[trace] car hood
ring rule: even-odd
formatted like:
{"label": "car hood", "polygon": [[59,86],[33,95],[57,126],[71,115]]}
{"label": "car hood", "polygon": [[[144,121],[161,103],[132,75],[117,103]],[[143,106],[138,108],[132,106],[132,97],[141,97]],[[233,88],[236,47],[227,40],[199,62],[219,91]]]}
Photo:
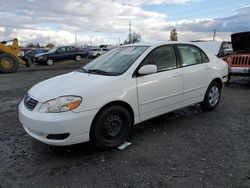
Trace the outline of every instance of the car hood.
{"label": "car hood", "polygon": [[250,51],[250,32],[244,32],[240,33],[236,33],[231,35],[232,44],[233,48],[233,51]]}
{"label": "car hood", "polygon": [[50,52],[43,52],[45,53],[40,53],[36,55],[35,56],[35,57],[39,57],[49,55],[54,53]]}
{"label": "car hood", "polygon": [[41,82],[32,87],[28,92],[30,96],[35,98],[36,99],[40,102],[44,102],[58,97],[61,96],[70,95],[85,96],[90,95],[91,92],[97,92],[98,89],[105,87],[106,84],[110,84],[115,78],[115,76],[109,76],[90,74],[76,71],[70,73],[55,77],[52,78]]}

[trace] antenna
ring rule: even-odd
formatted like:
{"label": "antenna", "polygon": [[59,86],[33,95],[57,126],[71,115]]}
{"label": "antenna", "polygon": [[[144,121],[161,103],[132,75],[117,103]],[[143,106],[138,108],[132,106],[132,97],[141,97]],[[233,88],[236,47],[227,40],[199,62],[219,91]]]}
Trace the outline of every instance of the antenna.
{"label": "antenna", "polygon": [[75,41],[77,47],[77,33],[75,31]]}
{"label": "antenna", "polygon": [[131,34],[131,21],[129,21],[129,44],[132,43]]}

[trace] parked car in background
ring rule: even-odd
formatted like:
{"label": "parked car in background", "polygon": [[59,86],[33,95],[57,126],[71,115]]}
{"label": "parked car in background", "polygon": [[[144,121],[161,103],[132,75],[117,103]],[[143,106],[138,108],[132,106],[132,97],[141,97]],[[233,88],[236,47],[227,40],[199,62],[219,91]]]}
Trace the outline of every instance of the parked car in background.
{"label": "parked car in background", "polygon": [[108,51],[108,49],[104,48],[97,48],[93,49],[90,49],[88,52],[88,58],[95,58],[101,55],[102,55]]}
{"label": "parked car in background", "polygon": [[39,48],[35,49],[32,49],[24,53],[25,54],[21,57],[22,59],[30,64],[31,63],[33,63],[33,59],[36,55],[48,52],[49,50],[45,48]]}
{"label": "parked car in background", "polygon": [[52,66],[56,61],[69,60],[74,60],[78,62],[79,62],[83,59],[81,58],[85,58],[87,55],[86,51],[82,49],[79,49],[73,46],[63,46],[61,47],[53,48],[46,53],[39,54],[34,57],[33,62],[39,64],[46,64],[50,66]]}
{"label": "parked car in background", "polygon": [[36,139],[48,144],[55,145],[70,145],[90,140],[98,147],[107,149],[116,147],[124,143],[128,136],[132,126],[133,125],[180,108],[200,102],[202,107],[207,110],[212,110],[218,106],[221,96],[221,91],[223,84],[227,79],[228,71],[228,66],[224,61],[218,58],[208,51],[191,43],[167,42],[160,43],[150,43],[134,44],[118,47],[106,53],[87,64],[77,71],[52,78],[37,84],[29,90],[19,105],[19,118],[26,132]]}
{"label": "parked car in background", "polygon": [[229,67],[229,80],[232,75],[250,76],[250,32],[244,32],[240,33],[236,33],[231,35],[232,45],[233,49],[233,53],[224,57],[223,59],[228,63]]}
{"label": "parked car in background", "polygon": [[31,50],[31,48],[27,48],[21,47],[20,48],[18,52],[18,55],[21,59],[25,54],[25,53]]}

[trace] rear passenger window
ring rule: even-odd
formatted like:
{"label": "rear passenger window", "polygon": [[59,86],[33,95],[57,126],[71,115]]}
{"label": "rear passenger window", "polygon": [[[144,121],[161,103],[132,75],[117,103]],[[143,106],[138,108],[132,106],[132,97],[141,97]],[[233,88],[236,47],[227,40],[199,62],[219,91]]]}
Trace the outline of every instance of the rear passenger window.
{"label": "rear passenger window", "polygon": [[190,45],[177,45],[177,48],[179,52],[180,58],[181,67],[182,66],[186,66],[198,64],[202,63],[209,62],[209,60],[206,54],[197,47]]}
{"label": "rear passenger window", "polygon": [[201,51],[203,62],[204,63],[209,62],[208,56],[202,51]]}
{"label": "rear passenger window", "polygon": [[77,51],[77,49],[73,47],[67,47],[68,52],[73,52]]}
{"label": "rear passenger window", "polygon": [[162,46],[155,49],[144,59],[143,64],[144,65],[148,64],[152,64],[157,66],[157,72],[171,69],[176,68],[176,60],[174,51],[173,46],[169,45],[165,45],[167,46]]}

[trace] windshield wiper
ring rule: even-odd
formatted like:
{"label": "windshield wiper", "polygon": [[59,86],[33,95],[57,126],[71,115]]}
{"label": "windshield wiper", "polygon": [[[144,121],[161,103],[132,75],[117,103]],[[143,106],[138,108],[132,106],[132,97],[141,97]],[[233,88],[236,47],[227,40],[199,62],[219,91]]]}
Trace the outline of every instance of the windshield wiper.
{"label": "windshield wiper", "polygon": [[79,72],[83,72],[88,73],[88,71],[84,68],[82,67],[78,69]]}
{"label": "windshield wiper", "polygon": [[113,76],[111,75],[116,75],[116,73],[108,72],[102,70],[96,69],[90,69],[86,71],[89,73],[97,74],[106,75],[110,75]]}

